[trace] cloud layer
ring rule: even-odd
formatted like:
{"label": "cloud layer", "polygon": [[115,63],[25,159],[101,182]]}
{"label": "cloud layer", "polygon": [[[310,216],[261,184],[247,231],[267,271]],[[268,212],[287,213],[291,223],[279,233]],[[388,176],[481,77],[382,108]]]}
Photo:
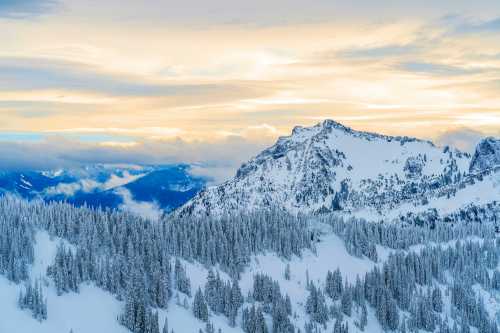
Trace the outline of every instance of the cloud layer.
{"label": "cloud layer", "polygon": [[[459,0],[407,2],[357,0],[352,2],[283,0],[246,2],[223,0],[209,1],[110,1],[100,2],[69,0],[53,1],[9,0],[0,3],[0,136],[1,168],[48,168],[97,162],[160,163],[173,161],[195,163],[197,173],[209,171],[217,180],[224,179],[243,161],[291,130],[296,125],[311,125],[324,118],[332,118],[356,129],[460,142],[471,141],[482,135],[496,135],[500,126],[500,14],[497,1],[472,2]],[[472,130],[475,134],[462,132],[464,127]]]}
{"label": "cloud layer", "polygon": [[[33,142],[0,142],[0,155],[6,156],[0,160],[0,170],[53,170],[61,168],[69,168],[80,167],[90,164],[155,164],[188,163],[193,165],[192,172],[197,175],[209,177],[212,182],[218,183],[225,180],[234,175],[240,164],[255,155],[272,142],[268,141],[251,141],[239,136],[229,136],[216,142],[188,142],[180,139],[160,140],[146,140],[130,145],[110,145],[93,142],[82,142],[78,140],[55,136],[50,136],[41,141]],[[139,177],[126,174],[122,177],[114,178],[105,183],[84,180],[78,183],[68,184],[52,189],[54,193],[65,193],[69,195],[77,191],[83,191],[87,192],[97,189],[107,189],[129,181],[131,177]]]}

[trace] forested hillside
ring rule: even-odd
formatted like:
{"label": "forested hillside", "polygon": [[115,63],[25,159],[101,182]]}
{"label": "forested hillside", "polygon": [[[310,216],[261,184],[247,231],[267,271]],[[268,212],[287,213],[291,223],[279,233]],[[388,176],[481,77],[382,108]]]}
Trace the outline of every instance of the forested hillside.
{"label": "forested hillside", "polygon": [[[498,210],[498,206],[466,212],[451,221],[408,217],[398,224],[375,223],[353,218],[347,219],[332,214],[319,217],[293,216],[277,209],[242,215],[228,215],[223,218],[170,218],[157,223],[124,213],[76,207],[61,203],[28,202],[8,196],[0,200],[0,289],[8,295],[2,303],[2,313],[15,315],[23,322],[15,323],[3,317],[0,321],[0,331],[33,332],[73,331],[78,332],[133,332],[137,333],[176,332],[252,332],[460,332],[498,333],[500,303],[500,244],[496,214],[486,214]],[[61,320],[61,312],[83,311],[94,315],[93,304],[99,303],[100,296],[112,305],[107,313],[94,314],[97,320],[84,324],[69,314],[68,320]]]}

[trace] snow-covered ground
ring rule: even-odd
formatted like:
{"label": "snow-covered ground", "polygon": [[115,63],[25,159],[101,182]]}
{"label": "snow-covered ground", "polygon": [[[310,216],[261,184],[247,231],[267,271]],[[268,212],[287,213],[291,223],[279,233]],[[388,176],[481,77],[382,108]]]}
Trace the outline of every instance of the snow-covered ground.
{"label": "snow-covered ground", "polygon": [[[40,322],[33,318],[29,310],[20,310],[17,305],[19,291],[24,288],[22,284],[17,285],[7,280],[4,276],[0,275],[0,333],[68,333],[71,329],[75,333],[131,333],[127,329],[119,324],[116,318],[121,312],[123,303],[117,300],[112,294],[92,285],[85,284],[81,285],[79,293],[69,293],[58,296],[51,280],[45,277],[47,266],[53,262],[60,239],[52,239],[44,230],[36,233],[35,259],[31,274],[33,278],[44,277],[44,289],[48,307],[48,319]],[[191,309],[187,309],[176,304],[175,295],[171,300],[167,311],[159,310],[160,327],[162,327],[166,316],[168,316],[169,328],[178,333],[187,332],[197,333],[200,329],[205,328],[205,323],[194,318]],[[184,261],[192,284],[193,293],[205,284],[207,274],[207,270],[199,264],[189,263]],[[242,332],[239,327],[233,328],[229,326],[227,318],[220,316],[211,316],[210,320],[214,325],[216,329],[221,328],[224,332],[231,333]],[[188,296],[180,295],[181,302]],[[192,300],[188,298],[188,303],[191,304]]]}
{"label": "snow-covered ground", "polygon": [[[43,333],[68,332],[72,329],[74,333],[95,332],[125,333],[129,331],[117,323],[116,316],[120,313],[121,305],[111,294],[93,286],[87,285],[82,285],[78,294],[74,293],[57,296],[56,291],[51,282],[46,277],[44,281],[48,284],[44,289],[48,307],[48,319],[42,322],[36,321],[27,310],[20,310],[17,306],[18,293],[24,286],[15,284],[0,275],[0,312],[3,316],[0,320],[0,332],[11,333]],[[48,266],[53,262],[59,240],[55,239],[51,240],[47,232],[38,232],[36,236],[35,259],[31,274],[33,278],[44,277]]]}
{"label": "snow-covered ground", "polygon": [[496,172],[484,177],[483,181],[479,181],[474,184],[458,190],[455,195],[451,200],[445,196],[431,199],[427,205],[415,205],[414,202],[406,202],[391,210],[385,210],[381,213],[372,208],[367,208],[356,211],[350,212],[349,215],[368,220],[376,221],[383,220],[387,222],[392,221],[400,216],[405,215],[409,212],[416,214],[434,209],[443,216],[457,211],[471,204],[479,206],[490,203],[495,199],[500,199],[500,172]]}
{"label": "snow-covered ground", "polygon": [[[20,310],[17,305],[18,293],[24,286],[15,284],[0,275],[0,314],[10,320],[0,320],[0,332],[38,333],[70,332],[71,328],[74,333],[125,333],[130,332],[115,320],[120,313],[123,304],[109,293],[92,285],[82,284],[79,293],[69,293],[58,296],[51,280],[45,277],[47,266],[53,262],[60,239],[51,239],[46,232],[40,231],[36,233],[35,259],[31,274],[33,278],[42,277],[45,284],[44,289],[48,305],[48,319],[41,322],[35,320],[27,310]],[[240,282],[242,293],[246,296],[253,285],[253,275],[259,272],[265,273],[280,283],[283,293],[290,296],[294,309],[298,316],[293,320],[302,328],[307,319],[303,304],[307,296],[306,283],[306,271],[310,280],[322,285],[328,271],[339,268],[350,281],[354,281],[357,275],[362,275],[376,265],[371,261],[350,256],[343,245],[343,241],[333,234],[325,236],[317,246],[317,255],[308,250],[300,257],[293,257],[289,262],[271,254],[264,254],[253,257],[251,263],[242,275]],[[205,323],[194,318],[190,309],[186,309],[178,303],[175,295],[171,300],[167,311],[159,310],[160,327],[162,326],[166,316],[168,316],[169,327],[176,332],[196,332],[205,327]],[[182,261],[191,281],[192,294],[205,284],[208,270],[201,264]],[[241,328],[229,326],[228,319],[222,316],[211,315],[210,319],[216,329],[221,328],[223,332],[231,333],[242,332]],[[288,262],[291,267],[291,277],[289,281],[284,279],[284,271]],[[190,305],[193,299],[179,293],[180,304],[186,298]],[[377,327],[371,327],[370,332],[382,331]],[[220,272],[222,278],[230,279],[225,273]],[[372,318],[368,322],[375,323],[376,319]]]}
{"label": "snow-covered ground", "polygon": [[[303,327],[309,319],[305,311],[305,301],[309,293],[307,289],[307,277],[318,286],[324,287],[325,279],[328,271],[333,271],[339,268],[343,275],[349,282],[354,283],[358,274],[361,278],[377,264],[365,258],[357,258],[350,255],[347,251],[342,240],[332,233],[323,236],[316,249],[316,255],[310,251],[305,251],[302,257],[293,257],[290,261],[282,259],[272,254],[260,255],[254,257],[248,269],[242,275],[240,282],[243,294],[246,295],[253,285],[253,276],[258,273],[264,273],[280,283],[282,293],[290,295],[294,311],[298,316],[292,320],[297,327]],[[374,316],[373,310],[369,309],[368,314],[369,325],[365,328],[365,332],[375,333],[383,331]],[[291,279],[286,281],[284,274],[287,264],[290,264]],[[350,324],[350,332],[358,332],[352,321],[348,320]],[[331,321],[325,333],[331,331],[335,321]]]}
{"label": "snow-covered ground", "polygon": [[[80,293],[70,293],[58,296],[51,280],[45,277],[47,266],[53,262],[60,239],[51,239],[45,231],[38,231],[36,235],[35,259],[31,272],[32,278],[43,277],[44,289],[48,305],[48,319],[42,322],[35,320],[27,310],[20,310],[17,305],[18,292],[24,287],[15,284],[0,276],[0,333],[52,333],[56,332],[93,333],[129,333],[127,329],[119,324],[116,318],[124,305],[111,294],[92,285],[86,284],[80,285]],[[242,274],[239,282],[244,297],[252,290],[254,274],[264,273],[279,282],[282,293],[290,296],[293,308],[292,321],[296,327],[302,327],[310,319],[305,310],[305,301],[309,293],[306,284],[307,279],[322,287],[328,271],[341,270],[343,278],[354,284],[357,275],[362,276],[376,266],[385,261],[392,250],[378,246],[379,263],[375,263],[365,258],[352,257],[347,251],[342,240],[331,232],[324,232],[314,252],[306,250],[301,257],[294,256],[288,261],[270,253],[253,256],[249,265]],[[161,328],[168,315],[169,328],[177,332],[197,332],[205,327],[205,323],[195,318],[190,308],[193,298],[175,291],[167,310],[158,310]],[[208,271],[206,267],[196,262],[182,261],[191,282],[192,295],[205,285]],[[482,290],[480,286],[474,286],[484,297],[486,306],[491,316],[500,311],[500,294],[495,295]],[[210,319],[216,330],[220,328],[226,333],[243,333],[241,327],[231,327],[227,318],[211,314]],[[383,331],[375,317],[374,309],[368,307],[368,325],[363,332],[378,333]],[[345,317],[349,325],[350,332],[361,332],[354,324],[356,315],[350,318]],[[284,273],[288,263],[292,274],[289,280],[285,280]],[[333,328],[334,320],[329,320],[326,332],[330,332]],[[421,245],[410,247],[411,251],[419,251]],[[219,272],[223,279],[230,280],[229,275]],[[440,245],[451,246],[456,242],[451,241]],[[481,242],[479,238],[473,236],[470,240]],[[183,307],[184,301],[188,304],[188,308]],[[448,304],[445,313],[449,314]],[[271,318],[266,315],[269,323]]]}

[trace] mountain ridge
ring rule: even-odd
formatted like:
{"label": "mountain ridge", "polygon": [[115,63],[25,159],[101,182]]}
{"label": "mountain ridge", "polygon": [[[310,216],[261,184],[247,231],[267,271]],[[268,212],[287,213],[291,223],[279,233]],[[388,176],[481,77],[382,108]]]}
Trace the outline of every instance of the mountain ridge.
{"label": "mountain ridge", "polygon": [[[311,127],[295,126],[289,136],[282,136],[271,146],[240,166],[234,178],[214,187],[207,188],[173,213],[178,216],[201,215],[220,215],[277,207],[292,213],[314,214],[323,212],[342,211],[355,212],[369,208],[375,211],[390,210],[409,202],[414,206],[425,206],[432,198],[440,196],[453,196],[464,187],[469,186],[465,179],[470,179],[472,155],[447,146],[440,148],[430,141],[404,136],[391,136],[355,130],[332,120],[326,120]],[[488,158],[487,167],[479,167],[474,173],[482,173],[496,163],[496,159]],[[475,153],[475,160],[484,161],[484,149]]]}
{"label": "mountain ridge", "polygon": [[163,212],[168,212],[186,202],[205,186],[205,178],[191,175],[189,171],[190,166],[186,164],[158,165],[123,165],[98,164],[72,169],[62,169],[47,171],[12,171],[0,173],[0,194],[14,194],[26,199],[41,199],[47,201],[63,201],[79,206],[85,205],[104,208],[120,208],[127,204],[123,191],[135,202],[156,204]]}

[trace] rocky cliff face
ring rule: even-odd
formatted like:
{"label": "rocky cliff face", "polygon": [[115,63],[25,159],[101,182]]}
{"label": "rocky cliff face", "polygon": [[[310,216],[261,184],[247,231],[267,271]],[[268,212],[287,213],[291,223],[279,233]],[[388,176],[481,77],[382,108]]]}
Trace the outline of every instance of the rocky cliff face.
{"label": "rocky cliff face", "polygon": [[489,137],[484,139],[477,145],[476,150],[471,161],[469,169],[471,173],[476,173],[484,171],[495,167],[500,166],[500,139],[496,139],[492,137]]}

